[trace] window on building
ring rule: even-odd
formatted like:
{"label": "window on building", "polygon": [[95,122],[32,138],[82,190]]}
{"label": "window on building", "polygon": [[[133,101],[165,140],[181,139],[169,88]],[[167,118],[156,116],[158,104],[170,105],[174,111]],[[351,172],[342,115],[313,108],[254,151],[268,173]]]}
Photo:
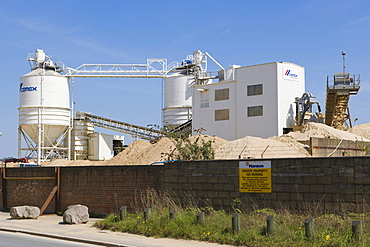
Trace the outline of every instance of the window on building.
{"label": "window on building", "polygon": [[251,106],[253,107],[248,107],[247,110],[247,115],[248,117],[263,116],[263,106]]}
{"label": "window on building", "polygon": [[229,113],[229,109],[222,109],[220,110],[215,110],[215,121],[229,120],[230,118]]}
{"label": "window on building", "polygon": [[215,101],[228,100],[229,100],[229,88],[224,88],[226,89],[221,89],[215,90]]}
{"label": "window on building", "polygon": [[263,84],[255,84],[257,85],[253,85],[247,86],[247,96],[262,95],[263,93]]}
{"label": "window on building", "polygon": [[200,107],[202,108],[205,107],[209,107],[209,93],[208,88],[207,90],[201,91],[200,94],[201,103]]}

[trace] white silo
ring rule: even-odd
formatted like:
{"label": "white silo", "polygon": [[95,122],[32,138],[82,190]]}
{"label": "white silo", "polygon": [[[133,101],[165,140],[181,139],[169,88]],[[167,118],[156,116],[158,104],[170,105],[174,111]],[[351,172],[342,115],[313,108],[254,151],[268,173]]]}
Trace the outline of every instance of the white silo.
{"label": "white silo", "polygon": [[29,60],[34,61],[33,70],[20,78],[20,85],[19,89],[20,95],[19,120],[19,131],[24,137],[28,146],[27,148],[21,148],[21,140],[19,140],[19,156],[21,156],[21,150],[27,150],[27,156],[31,156],[35,157],[35,152],[37,157],[38,162],[47,160],[54,156],[58,157],[65,156],[68,152],[68,148],[62,145],[62,141],[67,135],[70,125],[70,91],[68,78],[57,72],[56,67],[50,59],[45,54],[42,50],[36,50],[35,57]]}
{"label": "white silo", "polygon": [[172,128],[180,125],[191,119],[192,107],[192,90],[191,85],[195,79],[193,74],[187,75],[187,71],[185,68],[184,70],[174,73],[168,76],[164,80],[164,98],[163,121],[163,126],[166,127]]}

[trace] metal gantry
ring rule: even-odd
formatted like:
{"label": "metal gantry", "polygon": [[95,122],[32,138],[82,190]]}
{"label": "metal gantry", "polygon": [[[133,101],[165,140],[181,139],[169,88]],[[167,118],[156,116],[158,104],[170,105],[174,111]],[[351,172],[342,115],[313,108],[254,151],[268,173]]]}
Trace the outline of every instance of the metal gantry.
{"label": "metal gantry", "polygon": [[167,59],[159,59],[151,58],[147,60],[147,64],[85,64],[81,65],[76,68],[70,68],[66,66],[61,62],[57,62],[58,67],[60,68],[61,72],[65,73],[69,77],[95,77],[102,78],[106,77],[111,78],[163,78],[168,74],[167,65]]}

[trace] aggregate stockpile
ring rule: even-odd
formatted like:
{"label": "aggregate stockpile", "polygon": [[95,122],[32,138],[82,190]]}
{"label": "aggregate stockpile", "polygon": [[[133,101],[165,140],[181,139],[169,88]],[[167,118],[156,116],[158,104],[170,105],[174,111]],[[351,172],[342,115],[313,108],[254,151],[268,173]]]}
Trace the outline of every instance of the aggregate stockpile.
{"label": "aggregate stockpile", "polygon": [[370,140],[363,136],[354,134],[350,132],[338,130],[328,126],[324,124],[316,123],[309,123],[305,125],[300,131],[292,132],[286,135],[293,137],[296,140],[304,144],[309,145],[310,154],[314,157],[328,157],[351,156],[361,156],[368,155],[368,150],[370,146]]}
{"label": "aggregate stockpile", "polygon": [[370,139],[370,121],[369,123],[358,125],[348,130],[348,132],[365,138]]}
{"label": "aggregate stockpile", "polygon": [[[335,146],[348,148],[349,142],[356,146],[358,141],[370,143],[369,137],[370,131],[370,123],[357,126],[347,131],[341,131],[320,123],[307,123],[301,130],[293,132],[277,137],[271,137],[266,139],[255,137],[247,136],[243,138],[231,141],[228,141],[218,137],[201,135],[200,138],[206,141],[212,140],[212,146],[215,151],[215,159],[221,159],[276,158],[280,158],[311,157],[311,146],[309,145],[310,137],[326,141],[335,141]],[[58,160],[48,163],[44,163],[43,165],[61,166],[66,165],[86,165],[148,165],[157,162],[168,161],[168,153],[176,152],[174,143],[168,138],[162,138],[156,143],[152,144],[146,141],[140,140],[131,144],[123,151],[113,158],[105,162],[79,161],[74,161]],[[316,154],[313,156],[328,156],[326,154]],[[194,141],[197,136],[194,136],[189,139]],[[329,147],[328,152],[331,153],[333,148]]]}

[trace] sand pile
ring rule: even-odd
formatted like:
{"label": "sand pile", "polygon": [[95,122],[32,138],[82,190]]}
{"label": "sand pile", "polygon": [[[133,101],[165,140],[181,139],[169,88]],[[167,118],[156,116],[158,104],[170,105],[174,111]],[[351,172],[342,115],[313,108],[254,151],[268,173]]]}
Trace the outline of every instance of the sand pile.
{"label": "sand pile", "polygon": [[246,137],[229,142],[223,145],[216,150],[215,159],[239,159],[239,155],[241,159],[250,158],[269,158],[292,157],[305,157],[310,156],[304,145],[297,142],[291,138],[286,138],[282,141],[274,138],[264,139],[257,137],[246,136]]}
{"label": "sand pile", "polygon": [[117,164],[123,165],[121,164],[128,165],[148,165],[154,162],[165,161],[168,159],[166,153],[170,153],[174,148],[175,146],[169,138],[162,138],[157,143],[153,144],[146,141],[140,140],[135,142],[131,144],[123,151],[113,158],[104,163],[112,165]]}
{"label": "sand pile", "polygon": [[[198,137],[206,142],[211,141],[212,141],[212,146],[215,151],[217,149],[226,143],[228,143],[228,141],[219,137],[215,136],[199,135],[196,136],[192,136],[188,139],[192,142],[194,142]],[[198,143],[203,143],[200,141],[198,141]]]}
{"label": "sand pile", "polygon": [[[174,143],[170,139],[165,137],[161,139],[156,143],[152,144],[146,141],[137,141],[131,144],[123,151],[119,154],[113,158],[105,162],[104,164],[113,165],[117,164],[124,165],[147,165],[151,164],[155,162],[168,161],[168,156],[172,151],[176,152]],[[202,135],[197,136],[193,136],[189,138],[193,143],[198,137],[206,142],[210,140],[213,142],[211,146],[215,149],[227,142],[227,141],[221,138]],[[203,143],[199,139],[198,143]]]}
{"label": "sand pile", "polygon": [[[198,137],[207,142],[210,140],[215,151],[215,159],[225,159],[266,158],[304,157],[310,156],[308,151],[309,147],[299,143],[309,141],[310,137],[342,139],[356,141],[370,141],[370,123],[356,126],[348,131],[341,131],[320,123],[307,123],[300,131],[296,131],[279,137],[272,137],[265,139],[257,137],[246,136],[246,137],[232,141],[227,141],[219,137],[202,135],[189,137],[193,143]],[[110,165],[148,165],[155,162],[168,161],[168,154],[172,152],[175,148],[174,143],[168,138],[163,138],[154,144],[141,140],[135,142],[131,144],[122,152],[110,160],[103,162],[90,161],[86,160],[76,161],[58,160],[42,164],[46,166],[67,166]],[[198,144],[202,144],[202,140],[199,140]]]}
{"label": "sand pile", "polygon": [[298,141],[302,142],[309,141],[310,137],[325,138],[329,138],[349,140],[356,141],[370,141],[370,140],[358,135],[350,133],[346,131],[342,131],[326,125],[325,124],[309,122],[310,123],[305,124],[301,130],[288,133],[286,136],[289,136]]}
{"label": "sand pile", "polygon": [[72,161],[68,161],[64,159],[56,159],[56,160],[49,162],[42,162],[41,165],[44,166],[86,166],[101,165],[104,163],[100,161],[81,160]]}
{"label": "sand pile", "polygon": [[370,139],[370,121],[369,123],[358,125],[354,127],[349,129],[348,132],[349,132],[356,135],[360,136],[367,139]]}

